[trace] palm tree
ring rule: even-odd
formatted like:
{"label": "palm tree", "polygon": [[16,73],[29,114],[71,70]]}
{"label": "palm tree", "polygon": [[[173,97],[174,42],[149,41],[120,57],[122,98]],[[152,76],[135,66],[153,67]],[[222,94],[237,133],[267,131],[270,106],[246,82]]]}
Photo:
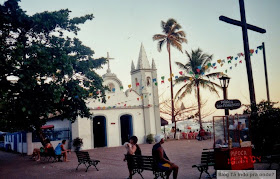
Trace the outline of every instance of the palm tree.
{"label": "palm tree", "polygon": [[184,98],[187,93],[191,93],[193,88],[194,88],[197,96],[198,106],[198,114],[199,118],[200,128],[202,128],[201,114],[200,107],[201,109],[200,96],[200,89],[201,87],[207,89],[211,92],[212,92],[216,93],[219,97],[218,91],[217,93],[216,87],[220,88],[221,90],[221,86],[211,81],[210,82],[210,78],[215,78],[219,76],[221,72],[211,73],[205,74],[208,68],[212,66],[211,62],[213,55],[204,54],[199,48],[195,51],[192,50],[192,53],[190,54],[186,51],[187,56],[189,60],[185,65],[179,62],[176,62],[176,64],[179,68],[184,70],[186,73],[175,80],[176,84],[176,85],[183,82],[185,83],[178,91],[176,94],[175,99],[179,96],[179,100],[180,99]]}
{"label": "palm tree", "polygon": [[[154,42],[155,40],[158,41],[158,51],[160,52],[164,44],[166,44],[168,53],[169,55],[169,63],[170,73],[170,77],[172,80],[172,75],[171,56],[171,51],[170,47],[172,46],[176,48],[180,51],[182,52],[182,43],[184,42],[186,43],[187,41],[185,37],[186,36],[184,31],[180,30],[181,28],[181,26],[175,20],[171,18],[172,19],[168,19],[167,22],[162,21],[161,24],[163,31],[164,34],[155,34],[153,37]],[[170,79],[171,96],[172,116],[172,122],[175,122],[174,113],[174,109],[173,90],[173,81],[171,80]],[[176,122],[175,124],[175,129],[176,127]]]}

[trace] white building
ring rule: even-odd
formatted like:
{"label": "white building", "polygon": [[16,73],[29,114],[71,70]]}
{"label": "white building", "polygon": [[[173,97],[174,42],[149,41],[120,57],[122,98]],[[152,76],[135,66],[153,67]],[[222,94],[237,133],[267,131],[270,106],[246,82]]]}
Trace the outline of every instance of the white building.
{"label": "white building", "polygon": [[84,138],[83,139],[84,144],[82,149],[89,149],[99,147],[108,147],[119,146],[128,140],[130,136],[134,135],[138,137],[139,143],[144,143],[145,139],[148,134],[155,134],[161,132],[159,106],[157,79],[157,72],[155,64],[153,59],[151,65],[150,65],[143,45],[141,44],[139,56],[136,68],[132,60],[131,69],[131,88],[123,92],[123,87],[122,83],[115,74],[111,72],[109,65],[108,68],[107,73],[103,75],[104,85],[108,86],[111,90],[106,92],[106,104],[102,103],[96,99],[89,100],[87,104],[94,115],[93,119],[83,118],[78,118],[75,123],[72,124],[72,140],[76,137]]}

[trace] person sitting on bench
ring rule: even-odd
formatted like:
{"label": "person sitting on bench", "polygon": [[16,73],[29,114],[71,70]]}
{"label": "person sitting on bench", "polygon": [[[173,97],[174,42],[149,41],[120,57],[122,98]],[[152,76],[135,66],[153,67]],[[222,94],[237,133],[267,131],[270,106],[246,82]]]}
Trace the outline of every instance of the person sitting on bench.
{"label": "person sitting on bench", "polygon": [[66,147],[64,146],[66,142],[66,140],[63,140],[61,144],[60,142],[55,149],[55,154],[58,155],[63,155],[63,159],[65,159],[62,161],[67,162],[69,162],[69,160],[67,160],[67,152],[70,152],[70,150],[64,148]]}
{"label": "person sitting on bench", "polygon": [[[137,143],[138,142],[138,138],[136,136],[132,136],[131,138],[130,136],[129,143],[127,141],[124,145],[127,150],[127,155],[142,155],[141,149],[140,148]],[[132,165],[134,164],[130,163],[134,161],[128,160],[128,165],[129,175],[128,179],[131,179],[132,177]],[[124,160],[125,162],[125,159]]]}
{"label": "person sitting on bench", "polygon": [[161,134],[155,136],[155,140],[156,144],[153,147],[152,151],[152,155],[156,161],[158,166],[161,170],[166,170],[166,174],[167,178],[168,179],[172,171],[173,171],[173,179],[177,179],[178,171],[179,167],[170,161],[165,152],[162,146],[161,146],[164,142],[164,136]]}
{"label": "person sitting on bench", "polygon": [[37,160],[35,161],[40,161],[41,157],[40,155],[41,151],[43,154],[43,152],[47,153],[48,149],[53,147],[52,144],[51,144],[49,139],[45,139],[46,144],[45,147],[41,147],[40,149],[36,148],[34,148],[32,156],[35,160],[37,155]]}

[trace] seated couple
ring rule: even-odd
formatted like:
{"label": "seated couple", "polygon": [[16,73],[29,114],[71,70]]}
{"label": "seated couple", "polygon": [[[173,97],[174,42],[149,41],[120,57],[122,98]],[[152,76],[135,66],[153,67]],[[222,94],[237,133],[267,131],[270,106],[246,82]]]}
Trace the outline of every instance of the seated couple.
{"label": "seated couple", "polygon": [[[68,160],[67,159],[67,152],[70,152],[70,150],[65,149],[65,146],[64,146],[66,142],[66,140],[63,140],[61,144],[60,142],[55,149],[55,151],[49,139],[45,139],[45,144],[46,142],[45,146],[40,148],[41,149],[35,148],[34,148],[32,156],[36,161],[40,161],[41,157],[41,153],[48,153],[49,148],[54,150],[56,155],[63,155],[64,159],[64,161],[70,161]],[[37,156],[37,160],[36,158]]]}

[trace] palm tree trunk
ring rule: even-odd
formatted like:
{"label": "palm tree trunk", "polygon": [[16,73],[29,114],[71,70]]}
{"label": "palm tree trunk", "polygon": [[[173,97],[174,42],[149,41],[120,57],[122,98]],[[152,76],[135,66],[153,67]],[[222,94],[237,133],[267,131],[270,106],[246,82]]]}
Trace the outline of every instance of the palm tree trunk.
{"label": "palm tree trunk", "polygon": [[200,95],[199,82],[196,83],[197,88],[197,92],[198,106],[199,119],[200,129],[202,129],[201,113],[200,108],[201,108],[200,99]]}
{"label": "palm tree trunk", "polygon": [[172,109],[171,113],[172,119],[172,123],[175,123],[175,128],[174,139],[176,136],[176,131],[177,131],[175,118],[174,117],[174,106],[173,91],[173,86],[172,75],[172,71],[171,58],[170,45],[171,44],[167,43],[167,48],[169,56],[169,62],[170,72],[170,76],[171,80],[170,81],[171,97],[171,111]]}

